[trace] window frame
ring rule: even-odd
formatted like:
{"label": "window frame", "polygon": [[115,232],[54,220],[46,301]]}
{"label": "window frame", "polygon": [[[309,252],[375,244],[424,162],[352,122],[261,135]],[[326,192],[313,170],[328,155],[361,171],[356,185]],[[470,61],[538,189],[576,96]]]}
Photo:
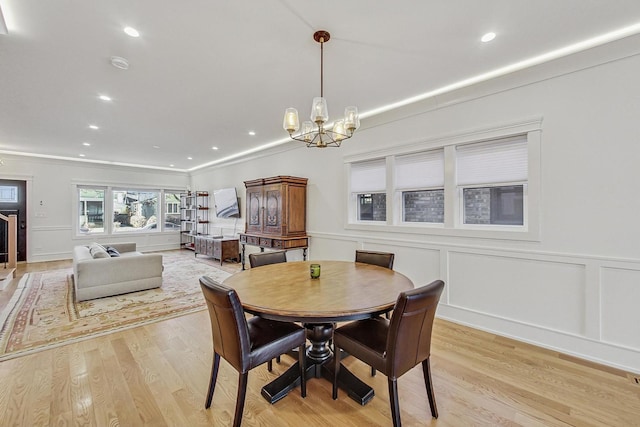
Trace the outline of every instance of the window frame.
{"label": "window frame", "polygon": [[[120,192],[135,194],[138,196],[142,193],[147,194],[153,194],[156,199],[156,208],[155,210],[156,224],[161,224],[163,216],[163,208],[162,204],[164,199],[164,192],[156,188],[148,188],[142,189],[125,186],[115,186],[110,188],[110,199],[113,204],[111,211],[115,217],[115,193]],[[111,231],[114,234],[120,235],[133,233],[137,234],[142,232],[157,233],[163,230],[159,228],[144,228],[147,224],[141,227],[130,227],[132,229],[115,227],[114,217],[110,223],[113,227]],[[137,209],[144,210],[140,205]],[[142,202],[149,200],[150,199],[146,199]]]}
{"label": "window frame", "polygon": [[[381,163],[385,176],[383,182],[378,185],[373,185],[369,182],[363,185],[361,179],[356,183],[352,182],[353,174],[349,173],[348,189],[349,195],[349,206],[353,207],[349,212],[352,221],[359,223],[381,224],[386,223],[389,216],[389,196],[385,188],[387,184],[389,167],[387,159],[379,157],[377,158],[371,158],[365,161],[359,162],[360,166],[356,173],[361,177],[368,174],[371,169],[377,169]],[[373,220],[363,220],[359,219],[359,197],[368,194],[385,194],[385,221]]]}
{"label": "window frame", "polygon": [[[465,229],[476,229],[481,230],[485,229],[498,230],[511,230],[518,231],[524,227],[528,227],[528,183],[520,181],[518,182],[512,182],[485,184],[470,185],[458,186],[457,190],[458,196],[458,209],[459,215],[457,218],[459,227]],[[523,225],[512,224],[477,224],[465,223],[465,211],[464,204],[465,202],[463,193],[465,189],[484,188],[495,188],[508,187],[510,186],[523,186]]]}
{"label": "window frame", "polygon": [[[380,232],[388,232],[491,239],[534,241],[540,241],[541,189],[541,148],[542,118],[534,118],[518,122],[480,129],[422,141],[398,145],[384,149],[344,157],[344,170],[347,207],[344,222],[344,229]],[[456,165],[455,150],[457,146],[493,141],[525,135],[527,143],[527,155],[528,177],[523,193],[523,205],[524,225],[470,224],[463,224],[461,199],[456,181]],[[394,157],[424,151],[444,149],[444,179],[445,217],[444,223],[430,223],[402,222],[401,192],[394,190]],[[354,201],[350,192],[350,164],[381,158],[386,158],[387,221],[382,223],[358,221],[354,213]]]}
{"label": "window frame", "polygon": [[[165,214],[179,214],[180,212],[179,208],[180,204],[179,202],[166,202],[166,199],[165,202]],[[166,194],[165,192],[165,196],[166,198]]]}
{"label": "window frame", "polygon": [[[399,154],[387,157],[389,165],[392,170],[393,178],[391,182],[393,194],[393,207],[394,211],[393,224],[399,225],[410,226],[432,227],[441,228],[444,226],[444,217],[442,222],[412,221],[405,221],[405,209],[403,193],[406,192],[442,190],[444,194],[445,176],[444,178],[445,160],[445,155],[443,147],[436,147],[428,149],[409,153]],[[428,158],[433,158],[437,160],[442,156],[442,185],[433,185],[433,179],[429,179],[431,185],[411,186],[404,186],[399,183],[397,178],[398,166],[397,157],[410,157],[412,156]],[[446,205],[443,210],[446,212]]]}
{"label": "window frame", "polygon": [[[353,199],[356,206],[354,210],[355,218],[356,221],[362,223],[370,223],[377,224],[386,222],[387,213],[385,207],[385,220],[365,219],[359,219],[360,213],[361,213],[360,208],[361,204],[360,204],[359,200],[361,196],[383,194],[386,196],[386,192],[382,191],[371,191],[369,192],[355,192],[351,193],[352,201]],[[389,205],[388,204],[385,198],[385,206]],[[373,196],[372,198],[372,204],[373,202]]]}
{"label": "window frame", "polygon": [[[165,196],[166,193],[174,193],[179,194],[186,190],[165,188],[165,189],[154,186],[132,186],[121,184],[96,184],[81,182],[72,183],[72,199],[74,216],[73,219],[73,239],[78,239],[85,238],[89,236],[114,236],[164,234],[164,233],[177,234],[180,232],[180,228],[164,228],[164,219],[166,215]],[[120,192],[122,191],[132,191],[150,193],[157,192],[158,198],[156,217],[160,227],[148,229],[135,228],[130,231],[115,231],[114,221],[115,217],[113,198],[115,192]],[[80,216],[78,211],[80,200],[80,188],[89,189],[95,189],[104,190],[103,225],[103,231],[94,233],[85,233],[80,230]]]}
{"label": "window frame", "polygon": [[[420,187],[418,188],[409,188],[395,189],[394,194],[395,201],[394,207],[397,211],[397,220],[399,224],[406,225],[416,225],[434,227],[444,227],[444,212],[442,222],[420,221],[406,221],[404,197],[404,193],[411,192],[421,192],[442,191],[444,195],[444,187]],[[444,209],[446,213],[446,207]]]}
{"label": "window frame", "polygon": [[[0,185],[0,203],[13,204],[17,204],[19,201],[19,187],[16,185]],[[11,198],[4,198],[3,193],[8,190],[11,194]]]}
{"label": "window frame", "polygon": [[[97,185],[79,185],[75,187],[74,207],[73,212],[75,212],[74,217],[74,229],[76,235],[87,236],[99,236],[107,234],[106,226],[107,222],[106,218],[107,206],[107,192],[105,186]],[[88,190],[103,191],[102,208],[102,216],[103,224],[102,231],[90,232],[92,231],[83,232],[80,218],[81,216],[80,203],[84,202],[84,211],[88,213],[87,204],[87,200],[81,200],[80,192],[83,190]],[[87,214],[87,223],[89,219]],[[87,230],[91,230],[88,227]]]}

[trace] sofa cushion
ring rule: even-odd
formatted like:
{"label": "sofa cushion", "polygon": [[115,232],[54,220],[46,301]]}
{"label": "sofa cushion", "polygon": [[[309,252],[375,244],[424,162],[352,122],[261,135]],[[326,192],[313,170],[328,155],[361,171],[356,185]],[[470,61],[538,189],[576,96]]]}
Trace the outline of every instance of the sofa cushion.
{"label": "sofa cushion", "polygon": [[107,246],[106,249],[107,253],[112,257],[119,257],[120,255],[120,253],[114,248],[110,246]]}
{"label": "sofa cushion", "polygon": [[92,243],[89,247],[89,251],[92,257],[92,258],[96,259],[101,258],[109,258],[110,256],[106,250],[103,246],[97,243]]}

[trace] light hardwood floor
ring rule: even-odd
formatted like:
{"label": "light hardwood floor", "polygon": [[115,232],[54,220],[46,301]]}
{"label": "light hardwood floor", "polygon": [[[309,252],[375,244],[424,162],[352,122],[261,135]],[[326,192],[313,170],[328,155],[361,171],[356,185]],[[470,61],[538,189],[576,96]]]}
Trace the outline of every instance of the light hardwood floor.
{"label": "light hardwood floor", "polygon": [[[19,426],[225,426],[230,425],[235,405],[237,374],[226,362],[222,363],[211,410],[204,410],[204,402],[212,360],[211,337],[207,311],[197,313],[41,352],[0,363],[0,426]],[[640,426],[640,386],[630,374],[438,319],[434,329],[431,361],[439,419],[431,420],[421,369],[415,368],[398,380],[403,425],[462,426]],[[320,379],[309,380],[307,397],[302,400],[297,389],[275,405],[268,404],[260,395],[260,387],[286,369],[294,360],[284,356],[271,374],[262,366],[250,372],[243,426],[391,426],[386,376],[369,377],[369,368],[352,357],[344,362],[358,376],[374,387],[376,395],[367,406],[360,406],[341,392],[338,401],[332,401],[330,383]],[[17,273],[68,267],[68,261],[20,265]],[[15,284],[0,294],[0,307],[4,307]]]}

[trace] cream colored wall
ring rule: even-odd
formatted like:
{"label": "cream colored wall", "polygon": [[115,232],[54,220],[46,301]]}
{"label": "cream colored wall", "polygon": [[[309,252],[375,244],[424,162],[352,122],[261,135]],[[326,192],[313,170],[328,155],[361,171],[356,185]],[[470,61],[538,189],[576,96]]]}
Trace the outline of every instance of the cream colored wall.
{"label": "cream colored wall", "polygon": [[[213,167],[194,174],[192,186],[208,190],[235,185],[245,204],[242,181],[266,176],[295,175],[309,178],[307,213],[311,259],[352,259],[355,248],[366,248],[396,252],[395,269],[409,276],[417,286],[441,277],[448,284],[439,311],[439,316],[610,365],[640,372],[640,272],[640,199],[637,195],[640,118],[640,38],[634,37],[423,102],[363,121],[363,128],[339,149],[311,150],[291,144],[280,148],[278,152],[223,167]],[[533,117],[542,118],[542,172],[540,213],[541,235],[539,241],[510,241],[487,238],[467,238],[379,231],[362,231],[345,228],[346,193],[343,166],[345,157],[522,121]]]}

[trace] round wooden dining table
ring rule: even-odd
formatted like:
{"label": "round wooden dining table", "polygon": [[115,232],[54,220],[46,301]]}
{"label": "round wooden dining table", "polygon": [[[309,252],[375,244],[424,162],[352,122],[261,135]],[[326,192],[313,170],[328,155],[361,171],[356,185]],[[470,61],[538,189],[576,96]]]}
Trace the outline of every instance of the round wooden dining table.
{"label": "round wooden dining table", "polygon": [[[236,290],[245,311],[251,314],[275,320],[300,322],[304,324],[310,344],[307,349],[307,378],[323,378],[333,381],[332,360],[334,356],[329,345],[335,322],[361,319],[379,315],[392,309],[400,292],[414,288],[412,281],[402,274],[386,268],[368,264],[342,261],[300,261],[267,265],[236,273],[225,280],[223,284]],[[299,369],[296,363],[276,379],[262,388],[262,396],[272,403],[277,402],[300,383]],[[339,371],[338,385],[353,399],[364,405],[374,396],[373,390],[345,368]],[[320,277],[314,279],[310,277],[310,264],[320,264]]]}

